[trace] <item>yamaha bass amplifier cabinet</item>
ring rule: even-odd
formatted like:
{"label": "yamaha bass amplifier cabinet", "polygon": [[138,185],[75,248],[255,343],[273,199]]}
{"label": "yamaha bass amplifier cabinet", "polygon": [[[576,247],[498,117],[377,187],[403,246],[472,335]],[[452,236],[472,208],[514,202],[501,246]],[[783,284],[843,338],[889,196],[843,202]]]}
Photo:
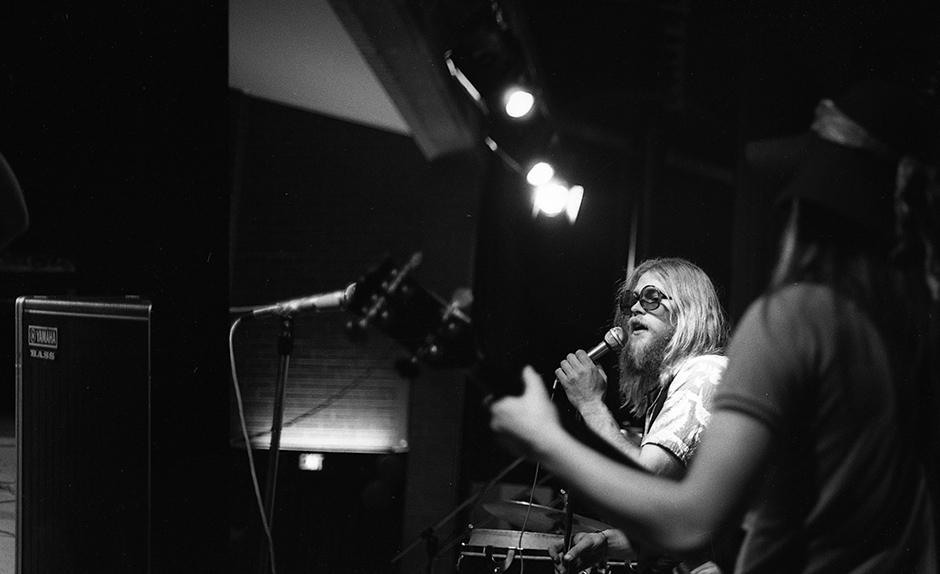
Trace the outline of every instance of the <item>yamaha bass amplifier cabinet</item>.
{"label": "yamaha bass amplifier cabinet", "polygon": [[62,298],[27,296],[16,300],[16,433],[17,451],[16,574],[99,572],[149,572],[150,558],[150,303],[136,298]]}

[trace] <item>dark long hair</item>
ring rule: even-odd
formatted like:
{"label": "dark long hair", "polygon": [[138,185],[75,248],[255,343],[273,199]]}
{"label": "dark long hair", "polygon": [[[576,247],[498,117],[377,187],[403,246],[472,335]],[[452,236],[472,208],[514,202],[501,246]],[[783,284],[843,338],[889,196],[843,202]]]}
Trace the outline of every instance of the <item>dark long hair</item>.
{"label": "dark long hair", "polygon": [[937,464],[935,454],[940,446],[940,426],[934,421],[940,417],[940,373],[938,369],[938,306],[929,289],[928,271],[932,255],[926,238],[935,237],[934,230],[920,228],[917,241],[903,238],[895,242],[871,234],[810,202],[793,199],[789,205],[788,218],[781,240],[780,256],[770,284],[770,293],[795,283],[804,282],[826,285],[839,296],[844,305],[852,304],[867,314],[879,331],[889,353],[898,408],[902,415],[897,419],[915,451],[923,456],[932,485],[936,486]]}

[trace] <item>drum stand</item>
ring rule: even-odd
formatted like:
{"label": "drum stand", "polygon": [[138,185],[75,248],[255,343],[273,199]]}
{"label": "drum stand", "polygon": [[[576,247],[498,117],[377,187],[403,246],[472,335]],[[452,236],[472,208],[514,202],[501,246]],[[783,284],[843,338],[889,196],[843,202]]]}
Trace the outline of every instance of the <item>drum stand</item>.
{"label": "drum stand", "polygon": [[[475,503],[499,481],[507,475],[520,464],[526,460],[523,456],[515,460],[502,470],[481,489],[476,494],[465,500],[439,521],[423,530],[420,535],[391,560],[391,565],[396,563],[418,545],[424,541],[428,558],[427,569],[428,574],[432,571],[433,562],[440,550],[439,540],[437,536],[437,530],[449,522],[465,509]],[[566,551],[571,547],[574,519],[573,506],[570,502],[570,493],[564,491],[564,511],[565,515],[564,532],[564,546]]]}

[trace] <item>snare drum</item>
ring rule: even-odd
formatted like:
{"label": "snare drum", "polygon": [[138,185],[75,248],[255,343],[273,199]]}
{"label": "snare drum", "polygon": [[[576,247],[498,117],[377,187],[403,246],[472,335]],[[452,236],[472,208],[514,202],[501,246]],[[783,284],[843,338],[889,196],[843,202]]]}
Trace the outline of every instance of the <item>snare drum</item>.
{"label": "snare drum", "polygon": [[[460,557],[456,568],[460,574],[491,574],[495,572],[516,573],[520,571],[520,563],[524,560],[526,574],[554,574],[553,564],[547,550],[550,545],[564,540],[562,535],[545,533],[487,529],[480,528],[471,530],[469,542],[462,544]],[[509,558],[511,548],[513,552]]]}
{"label": "snare drum", "polygon": [[[554,567],[548,551],[549,546],[563,541],[563,535],[523,531],[520,539],[520,531],[498,530],[478,528],[472,530],[468,542],[462,544],[457,570],[461,574],[493,574],[497,573],[518,574],[524,561],[524,574],[554,574]],[[624,560],[617,561],[609,560],[605,568],[595,568],[590,572],[606,572],[614,574],[622,574],[630,572]]]}

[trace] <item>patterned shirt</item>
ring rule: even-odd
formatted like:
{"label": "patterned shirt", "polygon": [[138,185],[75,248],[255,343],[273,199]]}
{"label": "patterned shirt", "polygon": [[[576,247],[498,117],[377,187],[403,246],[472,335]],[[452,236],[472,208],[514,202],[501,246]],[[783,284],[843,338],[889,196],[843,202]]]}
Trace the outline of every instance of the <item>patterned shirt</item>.
{"label": "patterned shirt", "polygon": [[700,442],[702,434],[711,415],[712,399],[727,363],[727,357],[716,355],[703,355],[690,358],[681,363],[672,379],[664,388],[647,413],[644,436],[640,445],[655,444],[669,450],[687,467]]}

